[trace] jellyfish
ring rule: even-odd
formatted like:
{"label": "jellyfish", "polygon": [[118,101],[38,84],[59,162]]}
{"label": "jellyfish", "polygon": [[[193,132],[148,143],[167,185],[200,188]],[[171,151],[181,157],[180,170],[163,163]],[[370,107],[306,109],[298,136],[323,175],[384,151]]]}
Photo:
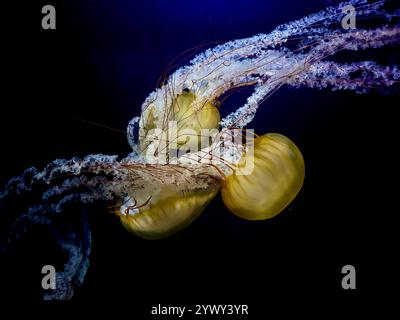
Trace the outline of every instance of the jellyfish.
{"label": "jellyfish", "polygon": [[[71,204],[87,204],[104,200],[126,230],[137,236],[147,239],[161,239],[176,233],[194,221],[221,190],[224,205],[236,216],[249,220],[263,220],[272,218],[282,212],[301,190],[305,176],[305,163],[300,150],[292,140],[278,133],[255,133],[247,127],[264,101],[283,86],[338,90],[352,90],[358,93],[365,93],[377,88],[387,88],[399,83],[400,73],[398,66],[382,66],[373,61],[341,63],[329,59],[338,52],[374,49],[396,44],[400,41],[399,10],[387,7],[388,1],[351,0],[298,20],[279,26],[269,34],[259,34],[252,37],[230,41],[208,49],[194,57],[188,65],[181,67],[164,79],[144,101],[140,115],[133,118],[128,125],[126,137],[133,151],[124,158],[100,154],[66,160],[56,159],[41,170],[30,168],[8,182],[0,195],[2,201],[15,198],[39,189],[43,191],[40,199],[29,205],[12,225],[8,243],[17,240],[33,225],[46,225],[52,230],[60,246],[69,256],[63,271],[57,273],[57,280],[61,283],[54,292],[46,294],[45,299],[69,299],[83,281],[89,264],[90,244],[90,230],[84,209],[79,212],[81,228],[77,230],[61,226],[56,221],[63,216]],[[253,91],[244,104],[222,119],[220,114],[221,96],[240,87],[251,87]],[[347,6],[353,6],[357,16],[357,28],[343,29],[341,23]],[[373,27],[363,26],[363,21],[374,20]]]}

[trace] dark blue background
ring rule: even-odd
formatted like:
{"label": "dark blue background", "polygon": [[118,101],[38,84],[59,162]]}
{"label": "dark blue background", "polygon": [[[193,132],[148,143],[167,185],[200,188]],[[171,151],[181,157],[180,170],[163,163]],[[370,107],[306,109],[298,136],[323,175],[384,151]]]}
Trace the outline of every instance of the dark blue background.
{"label": "dark blue background", "polygon": [[[380,277],[381,267],[388,271],[392,266],[394,232],[391,228],[396,200],[394,188],[390,186],[397,163],[394,153],[398,144],[395,113],[398,103],[398,89],[383,97],[373,93],[362,97],[353,93],[283,88],[264,103],[252,125],[258,133],[277,132],[290,136],[303,152],[307,168],[305,185],[300,194],[284,213],[271,220],[256,222],[243,221],[228,212],[218,196],[196,222],[183,232],[167,240],[151,242],[139,239],[126,232],[115,217],[106,212],[102,206],[93,206],[89,211],[93,232],[93,248],[90,268],[84,285],[74,298],[78,301],[94,299],[128,304],[134,314],[148,314],[152,304],[239,303],[249,304],[252,312],[265,312],[266,301],[303,297],[342,304],[369,297],[386,288]],[[271,31],[275,26],[323,9],[329,1],[142,1],[54,1],[20,1],[4,11],[11,13],[6,21],[4,73],[1,114],[2,160],[1,183],[33,165],[40,168],[54,159],[97,153],[125,155],[130,152],[124,133],[128,121],[140,112],[141,103],[155,87],[170,61],[185,50],[201,45],[206,49],[207,43],[222,42]],[[42,264],[62,263],[48,237],[39,233],[31,235],[16,257],[6,265],[7,271],[19,275],[18,288],[13,282],[3,288],[8,298],[38,299],[40,292],[40,268]],[[384,64],[400,63],[398,47],[341,57],[347,59],[370,58]],[[346,292],[341,289],[341,267],[346,264],[354,264],[358,271],[358,291]],[[57,11],[57,31],[41,30],[41,9],[43,4],[55,4]],[[228,99],[222,107],[223,115],[242,104],[249,92],[243,91]],[[116,129],[112,130],[82,121],[86,120]]]}

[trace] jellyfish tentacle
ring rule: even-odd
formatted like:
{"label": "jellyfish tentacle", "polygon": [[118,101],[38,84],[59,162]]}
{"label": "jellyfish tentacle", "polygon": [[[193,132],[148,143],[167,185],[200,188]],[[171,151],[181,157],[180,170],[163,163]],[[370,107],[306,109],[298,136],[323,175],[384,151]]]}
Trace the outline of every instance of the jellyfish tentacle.
{"label": "jellyfish tentacle", "polygon": [[222,127],[233,125],[243,127],[253,119],[255,112],[264,99],[284,84],[288,84],[292,78],[298,74],[307,74],[310,66],[341,50],[357,50],[371,48],[377,48],[399,42],[400,38],[400,29],[398,25],[376,27],[371,30],[360,29],[347,31],[340,28],[341,21],[344,16],[342,9],[348,5],[354,6],[357,12],[357,19],[378,18],[385,23],[399,15],[397,10],[390,12],[383,7],[387,1],[378,1],[371,3],[364,0],[354,0],[341,3],[335,7],[330,7],[320,12],[278,27],[269,34],[260,34],[253,37],[231,41],[207,50],[191,60],[190,64],[179,69],[171,75],[165,85],[150,94],[143,104],[141,117],[143,121],[135,120],[141,126],[151,114],[154,127],[164,129],[166,124],[164,115],[168,113],[171,105],[176,97],[187,88],[196,95],[196,103],[204,100],[213,101],[228,90],[242,86],[256,86],[255,90],[245,106],[220,121]]}
{"label": "jellyfish tentacle", "polygon": [[[233,143],[230,129],[243,128],[252,121],[259,106],[283,85],[338,89],[348,89],[364,92],[373,87],[388,87],[399,82],[399,68],[395,66],[381,66],[373,62],[337,63],[326,59],[343,50],[375,49],[400,42],[399,10],[387,11],[384,6],[388,1],[349,0],[336,6],[280,26],[268,34],[261,34],[248,38],[230,41],[209,49],[193,58],[188,65],[178,69],[144,100],[141,116],[130,120],[126,136],[133,152],[119,162],[118,156],[90,155],[82,159],[55,160],[41,171],[31,168],[9,181],[0,196],[2,201],[34,191],[36,187],[45,188],[37,205],[28,204],[28,210],[15,221],[9,239],[17,239],[34,224],[48,225],[69,259],[61,273],[57,274],[62,287],[53,295],[46,295],[46,299],[64,299],[72,297],[74,288],[79,286],[87,270],[90,247],[90,228],[82,213],[82,234],[56,229],[56,221],[69,214],[62,215],[72,203],[88,204],[100,200],[112,201],[122,223],[129,231],[145,238],[162,238],[184,228],[195,219],[221,188],[226,206],[239,216],[249,219],[262,219],[271,217],[282,211],[300,190],[304,177],[304,163],[300,152],[288,138],[274,134],[259,136],[244,143]],[[162,138],[166,144],[160,151],[155,144],[160,141],[160,136],[149,132],[154,129],[168,130],[168,121],[176,120],[178,129],[194,129],[196,136],[202,138],[201,128],[215,129],[219,132],[207,146],[196,152],[162,158],[175,141]],[[245,86],[254,88],[246,103],[221,120],[219,112],[221,94]],[[369,30],[362,27],[355,30],[344,30],[340,26],[344,14],[341,10],[348,5],[355,6],[358,21],[373,18],[375,26]],[[242,161],[252,157],[248,151],[254,139],[255,145],[255,171],[248,176],[240,175]],[[265,192],[269,187],[268,202],[258,207],[254,198],[267,199]]]}
{"label": "jellyfish tentacle", "polygon": [[74,293],[81,285],[87,272],[89,265],[89,258],[91,247],[91,233],[86,212],[82,208],[80,213],[81,223],[81,232],[71,232],[71,230],[63,233],[58,229],[52,228],[52,231],[55,238],[62,251],[67,254],[67,260],[62,271],[57,271],[56,276],[57,288],[49,292],[44,295],[44,300],[68,300],[72,298]]}
{"label": "jellyfish tentacle", "polygon": [[[319,78],[323,83],[325,74],[324,72],[329,65],[333,77],[346,76],[340,69],[341,65],[333,62],[325,63],[319,61],[342,49],[353,50],[373,48],[378,48],[390,44],[399,42],[400,38],[400,27],[385,28],[370,30],[363,30],[339,35],[328,42],[322,42],[312,49],[306,54],[295,54],[288,52],[287,56],[281,59],[281,63],[287,67],[277,71],[264,82],[257,85],[253,93],[247,100],[245,105],[239,108],[222,119],[220,123],[222,127],[243,127],[252,121],[258,108],[265,99],[284,84],[290,84],[297,79],[306,78]],[[340,80],[342,86],[349,88],[355,88],[353,81],[345,77]],[[381,68],[376,64],[370,64],[369,66],[376,74],[381,73]],[[398,78],[398,67],[394,66],[392,72],[388,70],[388,77],[391,73],[394,78]],[[390,81],[383,81],[384,86],[389,86],[395,83]],[[362,67],[361,63],[354,63],[353,68]],[[378,86],[383,82],[378,80],[373,83]],[[258,71],[268,73],[267,68]],[[350,72],[350,68],[342,67]]]}
{"label": "jellyfish tentacle", "polygon": [[32,187],[38,184],[50,185],[58,179],[65,179],[86,174],[97,175],[95,174],[112,175],[116,177],[120,176],[119,164],[117,160],[117,156],[108,156],[101,154],[96,155],[89,155],[82,159],[75,157],[69,160],[59,159],[53,161],[40,171],[33,167],[26,170],[19,176],[14,177],[9,180],[4,189],[0,194],[0,199],[4,199],[13,195],[19,195],[23,193],[32,191]]}
{"label": "jellyfish tentacle", "polygon": [[24,192],[28,192],[32,190],[32,186],[33,182],[32,178],[38,174],[38,170],[36,168],[32,167],[27,169],[19,176],[16,176],[12,178],[7,182],[5,186],[4,191],[0,192],[0,200],[2,200],[12,195],[13,194],[20,194]]}
{"label": "jellyfish tentacle", "polygon": [[400,81],[400,69],[396,66],[382,66],[372,61],[365,61],[348,64],[344,64],[328,61],[324,61],[312,65],[308,73],[295,76],[287,84],[296,87],[304,86],[312,88],[317,88],[321,89],[330,87],[333,90],[355,90],[360,93],[366,93],[370,88],[383,87],[389,87]]}
{"label": "jellyfish tentacle", "polygon": [[21,239],[23,235],[30,231],[32,226],[43,225],[50,230],[60,249],[67,254],[67,259],[62,270],[57,270],[56,275],[56,289],[44,294],[43,300],[62,300],[71,299],[75,290],[80,287],[84,279],[89,266],[89,259],[91,244],[91,233],[86,212],[83,208],[79,209],[79,218],[80,230],[78,230],[67,220],[63,219],[62,228],[60,228],[59,222],[55,228],[55,218],[53,214],[52,206],[42,205],[37,205],[29,209],[27,213],[21,215],[13,224],[8,237],[7,243],[3,248],[7,253],[12,244]]}

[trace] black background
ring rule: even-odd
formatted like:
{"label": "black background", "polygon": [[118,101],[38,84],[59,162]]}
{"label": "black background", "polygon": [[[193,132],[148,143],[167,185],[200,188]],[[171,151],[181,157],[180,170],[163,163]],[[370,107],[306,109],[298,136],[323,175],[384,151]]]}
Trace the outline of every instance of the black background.
{"label": "black background", "polygon": [[[314,308],[317,300],[339,308],[384,296],[394,289],[397,269],[393,261],[398,253],[398,226],[395,222],[398,209],[397,148],[399,87],[386,94],[357,95],[353,93],[283,88],[264,103],[252,125],[258,133],[277,132],[287,135],[300,147],[306,161],[306,180],[302,191],[285,212],[271,220],[256,222],[244,221],[229,213],[218,196],[194,224],[179,234],[163,241],[148,241],[137,238],[124,230],[116,218],[99,205],[88,207],[93,239],[90,267],[83,285],[70,303],[82,306],[91,301],[118,305],[118,309],[128,309],[134,319],[148,316],[153,305],[235,304],[249,304],[251,314],[267,314],[270,307],[280,300],[289,308],[294,301],[306,300],[305,307]],[[190,1],[182,2],[82,1],[53,1],[20,1],[5,7],[3,14],[3,55],[1,109],[1,184],[31,165],[41,168],[53,159],[97,153],[125,155],[130,152],[124,133],[128,121],[139,113],[141,103],[156,86],[159,77],[171,59],[187,49],[206,42],[225,41],[271,30],[274,26],[322,9],[327,1],[256,1],[213,4],[206,1],[193,6]],[[47,264],[62,265],[62,259],[46,232],[40,229],[28,235],[13,255],[2,262],[2,301],[40,302],[41,265]],[[383,64],[399,63],[398,47],[358,54],[342,55],[342,59],[372,59]],[[57,30],[41,30],[41,6],[52,3],[57,8]],[[357,272],[357,290],[344,291],[341,287],[341,267],[347,264],[355,265]],[[247,92],[241,92],[223,105],[222,114],[243,103]],[[2,239],[10,222],[11,208],[2,208]],[[111,130],[80,121],[77,117],[117,129]]]}

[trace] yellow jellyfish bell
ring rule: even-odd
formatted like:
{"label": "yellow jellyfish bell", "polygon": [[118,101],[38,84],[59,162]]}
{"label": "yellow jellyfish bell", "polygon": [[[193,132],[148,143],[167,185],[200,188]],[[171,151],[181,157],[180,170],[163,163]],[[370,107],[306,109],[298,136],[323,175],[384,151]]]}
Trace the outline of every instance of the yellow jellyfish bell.
{"label": "yellow jellyfish bell", "polygon": [[[254,155],[248,154],[244,155],[236,170],[231,175],[226,178],[221,190],[224,203],[231,212],[242,218],[250,220],[261,220],[271,218],[278,214],[293,200],[300,190],[303,184],[305,173],[304,161],[301,153],[294,143],[286,137],[280,134],[272,133],[260,136],[254,139]],[[244,172],[247,161],[253,161],[254,167],[250,174]]]}
{"label": "yellow jellyfish bell", "polygon": [[[205,134],[203,135],[201,131],[204,129],[210,130],[219,128],[220,114],[217,107],[218,101],[210,101],[199,98],[194,92],[187,91],[183,91],[174,98],[166,113],[169,115],[166,120],[176,122],[177,137],[175,142],[178,149],[182,147],[189,148],[193,150],[206,147],[210,145],[209,135]],[[145,149],[147,145],[144,139],[151,130],[157,128],[163,129],[165,119],[159,119],[155,114],[154,110],[150,108],[144,115],[141,136],[141,150]]]}
{"label": "yellow jellyfish bell", "polygon": [[[213,198],[221,187],[223,201],[230,211],[242,218],[252,220],[260,220],[270,218],[281,212],[294,198],[301,189],[304,179],[304,160],[299,150],[291,140],[281,134],[267,134],[256,138],[252,142],[254,152],[247,151],[236,166],[233,173],[227,176],[221,171],[222,175],[215,184],[207,187],[198,188],[196,179],[190,182],[182,182],[185,188],[180,188],[178,182],[168,183],[153,183],[149,180],[145,185],[144,189],[135,189],[132,194],[128,194],[127,199],[117,212],[124,227],[132,233],[147,239],[157,239],[166,237],[181,230],[194,221]],[[172,101],[168,109],[168,120],[176,122],[178,135],[175,147],[201,147],[214,143],[210,140],[203,143],[202,129],[218,129],[220,118],[218,110],[214,102],[203,101],[192,92],[184,91],[176,96]],[[164,126],[166,122],[161,120],[155,109],[150,108],[143,117],[142,130],[144,137],[140,142],[142,151],[148,144],[146,137],[152,129]],[[252,170],[248,170],[248,163],[253,163]],[[212,176],[209,172],[205,171],[201,174]],[[204,166],[209,170],[214,166]],[[191,137],[197,138],[192,141]]]}
{"label": "yellow jellyfish bell", "polygon": [[[157,239],[167,237],[183,229],[199,216],[202,211],[215,196],[220,187],[219,183],[209,185],[207,188],[195,188],[191,187],[182,189],[177,185],[162,184],[158,183],[139,191],[135,190],[134,195],[128,196],[125,203],[116,212],[125,228],[132,233],[146,239]],[[194,149],[207,146],[211,143],[208,135],[203,138],[202,129],[215,129],[219,128],[220,115],[215,102],[203,101],[194,92],[183,91],[174,98],[167,111],[167,120],[176,122],[177,135],[176,148],[184,147]],[[143,152],[150,143],[146,139],[153,128],[165,129],[165,119],[160,116],[153,107],[142,114],[140,148]],[[196,185],[194,180],[192,186]]]}
{"label": "yellow jellyfish bell", "polygon": [[[203,210],[214,197],[218,191],[218,187],[206,191],[188,192],[182,193],[176,191],[172,186],[164,186],[156,199],[151,198],[146,200],[143,207],[137,208],[126,206],[122,206],[118,214],[123,225],[127,230],[134,234],[146,239],[159,239],[167,237],[185,228],[198,217]],[[140,199],[136,201],[139,203]]]}
{"label": "yellow jellyfish bell", "polygon": [[198,101],[195,93],[188,91],[189,92],[184,91],[174,99],[172,104],[172,108],[174,115],[175,120],[183,127],[190,127],[196,130],[207,128],[217,128],[220,120],[220,116],[218,111],[215,105],[209,101]]}
{"label": "yellow jellyfish bell", "polygon": [[174,99],[172,104],[173,118],[171,118],[177,122],[177,144],[178,148],[184,145],[188,148],[195,149],[199,147],[207,147],[210,143],[208,135],[203,136],[201,131],[204,129],[216,129],[219,127],[220,115],[218,110],[214,104],[209,101],[197,101],[196,95],[192,92],[183,92]]}

